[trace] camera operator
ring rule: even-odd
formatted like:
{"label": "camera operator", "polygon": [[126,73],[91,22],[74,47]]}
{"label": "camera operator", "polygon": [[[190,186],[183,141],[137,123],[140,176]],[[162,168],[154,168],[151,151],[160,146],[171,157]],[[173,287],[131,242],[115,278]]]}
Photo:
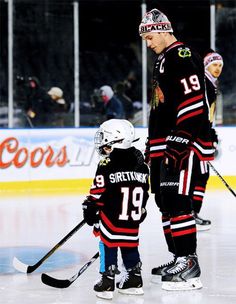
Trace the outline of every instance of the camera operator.
{"label": "camera operator", "polygon": [[40,84],[40,80],[36,77],[29,77],[17,76],[16,78],[17,92],[17,96],[18,104],[22,109],[27,122],[25,126],[36,127],[45,127],[49,126],[51,118],[52,108],[52,99],[44,88]]}

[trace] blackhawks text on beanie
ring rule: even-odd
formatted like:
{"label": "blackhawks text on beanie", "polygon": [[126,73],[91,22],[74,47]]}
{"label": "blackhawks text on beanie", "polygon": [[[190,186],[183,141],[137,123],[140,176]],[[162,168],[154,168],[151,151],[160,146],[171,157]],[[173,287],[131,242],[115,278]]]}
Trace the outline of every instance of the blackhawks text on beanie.
{"label": "blackhawks text on beanie", "polygon": [[139,32],[140,36],[146,33],[153,32],[173,32],[173,30],[171,24],[166,15],[157,9],[153,9],[145,14],[139,26]]}

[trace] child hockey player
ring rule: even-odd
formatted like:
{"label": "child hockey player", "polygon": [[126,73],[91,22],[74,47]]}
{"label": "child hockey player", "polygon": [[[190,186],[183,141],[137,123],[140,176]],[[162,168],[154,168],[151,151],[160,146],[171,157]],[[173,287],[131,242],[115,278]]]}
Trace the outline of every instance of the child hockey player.
{"label": "child hockey player", "polygon": [[129,294],[143,294],[143,283],[141,275],[141,262],[138,249],[139,241],[139,226],[146,216],[146,210],[145,208],[148,197],[149,182],[148,184],[149,171],[142,154],[139,150],[132,146],[135,139],[135,133],[133,125],[128,120],[118,119],[110,119],[101,125],[95,136],[95,146],[98,153],[104,157],[98,165],[97,171],[90,192],[83,204],[84,220],[90,225],[94,225],[94,234],[100,237],[99,247],[100,255],[100,272],[102,275],[100,281],[94,285],[94,289],[98,297],[112,300],[115,287],[115,275],[117,271],[117,258],[118,248],[120,248],[121,255],[126,271],[120,281],[116,286],[120,293]]}

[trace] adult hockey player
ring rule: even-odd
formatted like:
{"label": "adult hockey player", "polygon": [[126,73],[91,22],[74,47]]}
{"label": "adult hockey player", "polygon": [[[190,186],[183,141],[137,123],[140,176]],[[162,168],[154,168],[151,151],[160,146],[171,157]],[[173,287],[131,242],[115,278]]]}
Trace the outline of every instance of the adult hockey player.
{"label": "adult hockey player", "polygon": [[118,291],[125,294],[143,294],[143,284],[141,274],[141,262],[138,249],[139,241],[139,226],[146,216],[146,210],[145,208],[148,197],[149,182],[148,184],[149,172],[148,166],[145,164],[142,152],[132,146],[135,136],[134,126],[128,121],[120,119],[112,119],[103,123],[100,127],[95,136],[95,146],[99,154],[105,157],[99,163],[93,184],[90,190],[90,194],[83,204],[84,218],[89,225],[95,224],[94,229],[94,234],[100,237],[99,252],[100,250],[100,272],[102,275],[101,280],[95,284],[94,289],[98,297],[112,300],[115,287],[115,274],[117,271],[117,254],[118,248],[120,248],[121,256],[126,270],[121,280],[117,285]]}
{"label": "adult hockey player", "polygon": [[[206,84],[207,98],[210,108],[210,120],[212,128],[211,129],[211,134],[213,142],[217,147],[218,140],[216,132],[213,127],[215,118],[216,105],[216,101],[218,92],[218,79],[222,72],[223,66],[223,59],[221,55],[217,53],[212,50],[210,50],[204,58],[204,63],[206,80]],[[211,227],[211,221],[204,219],[199,216],[199,213],[201,209],[203,200],[205,193],[207,182],[209,178],[209,167],[208,164],[205,168],[207,173],[199,175],[194,187],[192,200],[193,204],[193,214],[196,221],[197,226],[197,230],[201,231],[205,230],[209,230]]]}
{"label": "adult hockey player", "polygon": [[157,57],[154,65],[153,76],[153,90],[149,122],[149,132],[147,144],[147,152],[150,158],[151,180],[151,190],[155,195],[155,200],[162,214],[163,228],[169,251],[173,254],[174,258],[169,264],[152,269],[152,273],[156,278],[161,276],[163,289],[170,290],[179,290],[198,289],[202,287],[200,279],[200,268],[197,255],[196,223],[192,214],[191,199],[191,183],[193,175],[202,173],[198,163],[213,159],[214,150],[210,137],[210,125],[208,117],[208,107],[205,96],[204,69],[202,60],[195,51],[183,43],[177,40],[173,33],[172,26],[166,15],[157,9],[153,9],[145,14],[139,27],[139,33],[146,42],[148,47],[156,53]]}

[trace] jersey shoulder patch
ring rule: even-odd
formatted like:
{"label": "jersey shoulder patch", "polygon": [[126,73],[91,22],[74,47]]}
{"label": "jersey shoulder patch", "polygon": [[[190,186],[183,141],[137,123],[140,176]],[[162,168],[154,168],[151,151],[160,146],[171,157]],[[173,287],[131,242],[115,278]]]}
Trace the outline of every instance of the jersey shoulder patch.
{"label": "jersey shoulder patch", "polygon": [[192,56],[192,54],[190,48],[189,48],[185,46],[181,47],[179,47],[178,50],[178,56],[182,58],[188,58]]}
{"label": "jersey shoulder patch", "polygon": [[109,157],[107,157],[102,159],[101,159],[99,163],[99,166],[104,166],[108,165],[110,161],[111,161]]}

